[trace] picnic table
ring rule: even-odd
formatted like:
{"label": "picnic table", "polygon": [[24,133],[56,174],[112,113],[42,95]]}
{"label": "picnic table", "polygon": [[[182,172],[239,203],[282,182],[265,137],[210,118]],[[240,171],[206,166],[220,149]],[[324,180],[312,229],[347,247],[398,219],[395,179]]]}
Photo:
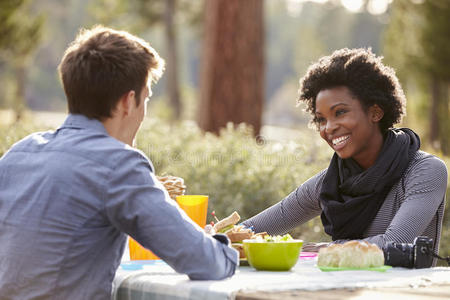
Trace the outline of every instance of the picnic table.
{"label": "picnic table", "polygon": [[370,299],[374,296],[384,299],[450,299],[450,267],[440,267],[421,269],[391,268],[385,272],[367,271],[346,271],[324,272],[317,268],[315,259],[301,257],[293,269],[287,272],[278,272],[258,271],[249,266],[240,266],[232,278],[219,281],[190,281],[186,275],[178,274],[169,266],[162,261],[139,261],[123,262],[117,271],[113,285],[112,300],[175,299],[236,299],[245,300],[268,299],[349,299]]}

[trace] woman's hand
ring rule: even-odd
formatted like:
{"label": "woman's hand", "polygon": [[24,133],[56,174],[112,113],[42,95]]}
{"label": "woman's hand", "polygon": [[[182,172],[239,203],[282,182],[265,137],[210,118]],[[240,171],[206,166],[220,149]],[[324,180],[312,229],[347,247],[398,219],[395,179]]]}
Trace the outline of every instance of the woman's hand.
{"label": "woman's hand", "polygon": [[303,245],[302,250],[302,251],[307,252],[318,252],[320,248],[326,247],[331,243],[325,242],[318,243],[314,243],[310,242],[312,243],[307,243]]}

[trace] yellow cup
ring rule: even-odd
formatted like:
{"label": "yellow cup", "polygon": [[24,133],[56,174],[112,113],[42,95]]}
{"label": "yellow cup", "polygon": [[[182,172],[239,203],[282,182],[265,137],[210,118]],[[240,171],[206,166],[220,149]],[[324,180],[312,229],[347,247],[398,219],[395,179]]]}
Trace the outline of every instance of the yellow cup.
{"label": "yellow cup", "polygon": [[175,197],[178,204],[194,222],[198,224],[202,228],[204,228],[206,224],[207,211],[208,205],[208,196],[204,195],[183,195]]}
{"label": "yellow cup", "polygon": [[[202,195],[183,195],[178,197],[177,195],[176,200],[178,204],[194,222],[198,224],[200,227],[204,228],[206,224],[207,211],[208,203],[208,196]],[[142,246],[136,241],[130,237],[129,242],[130,260],[156,260],[160,258],[151,251],[147,249]]]}
{"label": "yellow cup", "polygon": [[157,256],[151,251],[147,249],[142,246],[136,241],[133,238],[129,237],[129,244],[130,260],[154,260],[161,259]]}

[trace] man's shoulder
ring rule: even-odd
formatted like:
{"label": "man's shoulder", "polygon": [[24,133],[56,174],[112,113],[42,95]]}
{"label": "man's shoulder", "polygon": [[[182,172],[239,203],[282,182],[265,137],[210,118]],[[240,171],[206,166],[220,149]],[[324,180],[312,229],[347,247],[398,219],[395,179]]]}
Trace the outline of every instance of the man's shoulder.
{"label": "man's shoulder", "polygon": [[149,165],[147,166],[150,167],[151,171],[154,172],[154,168],[152,163],[150,160],[144,152],[138,149],[125,144],[124,143],[124,147],[122,147],[120,153],[116,153],[118,154],[118,163],[126,162],[132,160],[139,164],[142,163],[145,165]]}
{"label": "man's shoulder", "polygon": [[131,167],[144,164],[153,171],[153,165],[144,152],[128,145],[108,135],[100,135],[85,145],[81,146],[84,151],[88,151],[88,155],[96,158],[113,169],[123,166],[124,164]]}
{"label": "man's shoulder", "polygon": [[6,153],[10,152],[14,152],[31,151],[34,145],[42,145],[48,143],[48,141],[52,138],[51,136],[56,132],[54,131],[43,131],[41,132],[37,132],[31,133],[16,142],[8,149]]}
{"label": "man's shoulder", "polygon": [[95,132],[83,132],[77,133],[60,130],[55,131],[37,132],[31,134],[14,144],[7,152],[12,153],[26,152],[35,155],[48,155],[62,162],[67,161],[63,158],[70,157],[70,162],[79,161],[86,161],[112,169],[116,168],[121,164],[133,165],[140,164],[147,164],[153,172],[153,166],[151,162],[143,152],[128,145],[106,134]]}

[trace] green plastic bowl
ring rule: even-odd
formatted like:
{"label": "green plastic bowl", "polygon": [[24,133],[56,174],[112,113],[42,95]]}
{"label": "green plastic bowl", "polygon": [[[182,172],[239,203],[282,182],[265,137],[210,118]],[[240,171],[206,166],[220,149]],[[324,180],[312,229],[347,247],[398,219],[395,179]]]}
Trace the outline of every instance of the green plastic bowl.
{"label": "green plastic bowl", "polygon": [[294,240],[282,242],[266,242],[251,240],[244,240],[243,243],[245,253],[248,261],[251,266],[258,270],[279,271],[288,271],[297,263],[303,243],[303,240]]}

